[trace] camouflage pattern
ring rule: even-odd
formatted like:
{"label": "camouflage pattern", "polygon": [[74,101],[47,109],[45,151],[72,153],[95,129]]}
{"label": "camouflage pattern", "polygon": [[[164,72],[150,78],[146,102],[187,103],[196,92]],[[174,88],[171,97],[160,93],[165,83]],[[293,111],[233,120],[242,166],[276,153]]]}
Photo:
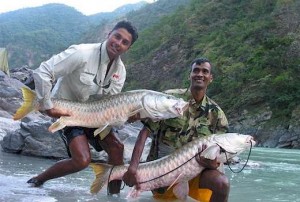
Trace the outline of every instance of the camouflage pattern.
{"label": "camouflage pattern", "polygon": [[[181,147],[188,142],[192,141],[194,138],[206,136],[213,134],[219,134],[228,132],[228,122],[226,117],[224,113],[220,107],[211,99],[209,97],[205,96],[202,103],[196,103],[191,94],[189,90],[185,89],[178,89],[174,90],[169,90],[164,92],[182,98],[190,103],[189,109],[185,112],[183,117],[174,118],[165,120],[158,122],[154,122],[150,120],[144,121],[144,125],[152,132],[153,139],[150,152],[147,161],[154,160],[161,157],[166,155],[176,149]],[[164,150],[168,150],[167,152]]]}

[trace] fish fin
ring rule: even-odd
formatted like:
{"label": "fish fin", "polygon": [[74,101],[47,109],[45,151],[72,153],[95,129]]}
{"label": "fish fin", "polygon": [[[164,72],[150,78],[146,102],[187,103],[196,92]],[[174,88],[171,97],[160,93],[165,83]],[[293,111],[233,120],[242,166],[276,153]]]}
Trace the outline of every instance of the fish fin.
{"label": "fish fin", "polygon": [[215,145],[212,145],[205,149],[205,150],[201,152],[201,156],[202,156],[208,159],[213,160],[220,155],[220,148],[217,144],[213,144]]}
{"label": "fish fin", "polygon": [[110,172],[109,172],[112,167],[112,166],[108,164],[98,163],[90,163],[90,166],[93,170],[95,174],[95,178],[96,177],[90,188],[90,192],[93,194],[97,194],[108,181],[109,176]]}
{"label": "fish fin", "polygon": [[36,94],[35,92],[25,87],[22,87],[21,90],[22,90],[23,98],[24,101],[20,108],[17,110],[13,117],[13,120],[19,120],[21,119],[31,112],[35,110],[36,110],[37,107],[35,106]]}
{"label": "fish fin", "polygon": [[181,172],[174,181],[167,189],[168,190],[175,184],[176,184],[182,174]]}
{"label": "fish fin", "polygon": [[49,132],[53,133],[59,130],[65,128],[63,127],[67,127],[66,126],[65,122],[67,117],[61,116],[63,117],[61,117],[55,122],[51,125],[50,126],[48,129]]}
{"label": "fish fin", "polygon": [[103,131],[104,131],[104,129],[110,124],[105,124],[107,125],[101,126],[97,129],[94,131],[94,136],[98,135],[99,134]]}
{"label": "fish fin", "polygon": [[226,174],[225,173],[225,170],[224,163],[220,163],[220,166],[216,169],[218,170],[222,173]]}
{"label": "fish fin", "polygon": [[132,198],[136,198],[140,195],[141,191],[136,189],[134,186],[129,192],[126,198],[128,199]]}
{"label": "fish fin", "polygon": [[189,185],[187,181],[183,182],[181,182],[177,184],[173,187],[173,192],[176,197],[181,200],[185,201],[187,198],[189,191]]}
{"label": "fish fin", "polygon": [[[142,112],[140,111],[144,108],[141,106],[139,106],[141,107],[129,113],[131,114],[127,115],[130,117],[140,112]],[[125,123],[127,121],[126,119]],[[143,116],[142,118],[144,118]]]}

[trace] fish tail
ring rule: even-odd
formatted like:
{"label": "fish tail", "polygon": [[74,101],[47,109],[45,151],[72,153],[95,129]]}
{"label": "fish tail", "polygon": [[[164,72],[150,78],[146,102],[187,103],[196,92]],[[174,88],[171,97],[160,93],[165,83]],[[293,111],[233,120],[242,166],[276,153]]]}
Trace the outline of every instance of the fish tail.
{"label": "fish tail", "polygon": [[20,108],[17,110],[13,117],[13,120],[19,120],[21,119],[31,112],[37,109],[35,99],[36,101],[36,93],[33,91],[25,87],[22,87],[21,90],[22,90],[23,98],[24,101]]}
{"label": "fish tail", "polygon": [[92,168],[95,174],[96,178],[92,184],[90,188],[90,192],[93,194],[95,194],[99,192],[106,183],[108,183],[110,173],[112,166],[107,164],[99,163],[91,163],[90,165]]}
{"label": "fish tail", "polygon": [[49,132],[53,133],[59,130],[64,128],[65,126],[66,128],[66,122],[65,124],[66,120],[65,121],[66,117],[62,117],[60,118],[55,122],[53,124],[52,123],[48,129]]}

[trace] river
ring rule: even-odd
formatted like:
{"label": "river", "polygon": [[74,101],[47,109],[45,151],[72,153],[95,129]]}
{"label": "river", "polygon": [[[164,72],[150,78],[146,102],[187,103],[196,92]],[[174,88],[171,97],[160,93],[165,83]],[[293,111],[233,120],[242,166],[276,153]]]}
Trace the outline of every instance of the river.
{"label": "river", "polygon": [[[7,202],[73,202],[116,201],[114,202],[130,201],[154,201],[150,192],[145,192],[136,200],[126,199],[126,195],[129,189],[127,186],[121,192],[120,197],[106,196],[106,189],[102,190],[98,195],[91,195],[89,192],[89,187],[94,178],[92,170],[88,168],[78,173],[49,181],[40,188],[29,187],[26,181],[33,176],[55,163],[55,160],[24,156],[15,154],[11,154],[0,151],[0,201]],[[239,173],[234,173],[226,166],[226,174],[229,178],[231,183],[230,202],[254,202],[258,201],[267,202],[300,202],[300,194],[299,190],[300,180],[300,150],[277,149],[259,148],[253,148],[249,162],[243,171]],[[243,165],[234,165],[232,169],[237,172]],[[247,152],[239,157],[243,159],[247,159]]]}

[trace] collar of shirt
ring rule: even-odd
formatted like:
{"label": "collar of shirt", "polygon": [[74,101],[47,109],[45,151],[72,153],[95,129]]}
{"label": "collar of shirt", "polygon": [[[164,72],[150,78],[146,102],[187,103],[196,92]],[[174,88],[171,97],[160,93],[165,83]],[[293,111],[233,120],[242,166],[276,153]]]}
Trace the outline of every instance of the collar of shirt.
{"label": "collar of shirt", "polygon": [[197,110],[201,111],[199,110],[205,111],[206,107],[208,103],[208,99],[207,95],[204,95],[204,96],[201,103],[198,104],[192,96],[190,94],[191,98],[190,101],[190,105],[191,105],[193,109]]}
{"label": "collar of shirt", "polygon": [[99,58],[98,70],[97,75],[97,83],[101,85],[103,83],[112,76],[115,71],[115,67],[121,62],[120,56],[119,56],[116,58],[114,60],[108,73],[107,72],[107,76],[105,77],[107,69],[107,67],[110,61],[106,48],[107,40],[100,45],[101,51],[98,56],[102,58]]}

